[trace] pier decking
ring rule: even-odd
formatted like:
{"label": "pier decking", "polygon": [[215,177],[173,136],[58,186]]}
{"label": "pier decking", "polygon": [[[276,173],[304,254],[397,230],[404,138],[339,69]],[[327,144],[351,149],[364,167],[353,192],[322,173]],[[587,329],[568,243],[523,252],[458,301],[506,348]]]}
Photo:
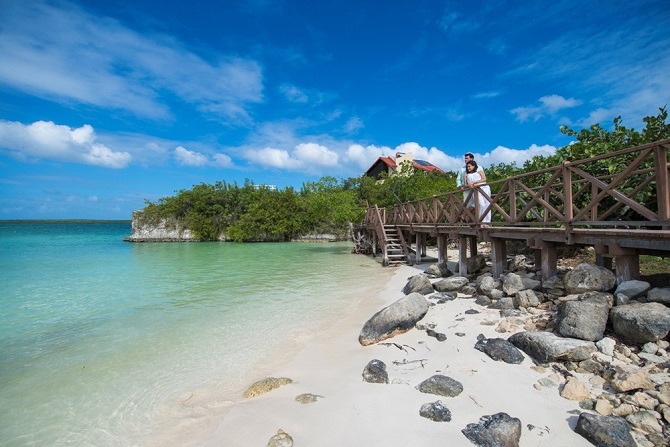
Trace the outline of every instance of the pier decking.
{"label": "pier decking", "polygon": [[[536,251],[536,261],[541,267],[543,279],[555,275],[557,270],[557,246],[592,246],[595,250],[597,264],[614,268],[619,282],[639,277],[639,254],[670,256],[670,140],[663,140],[579,161],[564,161],[561,165],[489,183],[492,192],[490,197],[478,187],[464,192],[454,191],[412,202],[407,202],[390,209],[368,208],[361,228],[372,240],[373,249],[382,253],[384,266],[399,260],[420,263],[427,236],[437,237],[438,260],[444,260],[447,238],[457,239],[459,247],[459,270],[462,275],[467,275],[467,257],[476,254],[477,240],[490,242],[494,276],[498,277],[505,269],[507,240],[521,240]],[[479,217],[491,210],[493,217],[490,226],[483,225]],[[477,198],[482,193],[491,204],[480,211]],[[475,209],[468,209],[465,204],[471,196],[474,200]],[[409,249],[410,241],[414,241],[416,249],[413,256]],[[395,240],[389,241],[388,234],[396,234]]]}

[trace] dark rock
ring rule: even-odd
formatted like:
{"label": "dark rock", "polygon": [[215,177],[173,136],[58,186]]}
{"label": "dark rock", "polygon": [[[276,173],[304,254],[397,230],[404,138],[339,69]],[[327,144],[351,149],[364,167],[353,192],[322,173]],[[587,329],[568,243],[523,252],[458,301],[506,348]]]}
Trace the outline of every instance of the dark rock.
{"label": "dark rock", "polygon": [[549,332],[519,332],[509,337],[508,341],[535,359],[543,363],[554,361],[580,361],[588,359],[597,349],[593,342],[571,338],[563,338]]}
{"label": "dark rock", "polygon": [[389,381],[388,374],[386,370],[386,366],[384,362],[377,359],[373,359],[368,363],[364,369],[363,374],[363,381],[371,383],[388,383]]}
{"label": "dark rock", "polygon": [[521,434],[521,422],[518,418],[514,418],[503,412],[492,415],[482,416],[478,423],[474,423],[468,424],[462,432],[472,443],[480,447],[518,447]]}
{"label": "dark rock", "polygon": [[660,303],[633,303],[627,305],[617,306],[611,309],[610,314],[610,319],[615,333],[624,337],[636,343],[640,343],[653,342],[662,339],[667,336],[670,329],[670,308]]}
{"label": "dark rock", "polygon": [[455,300],[457,296],[457,292],[440,292],[434,294],[429,297],[432,299],[436,299],[438,300],[438,304],[442,304],[449,301]]}
{"label": "dark rock", "polygon": [[463,287],[468,284],[469,280],[465,277],[459,276],[455,276],[443,279],[433,284],[434,289],[439,292],[452,292],[460,290]]}
{"label": "dark rock", "polygon": [[608,291],[613,289],[616,285],[616,277],[612,271],[600,266],[593,265],[586,263],[582,263],[566,274],[564,279],[566,292],[574,294],[592,291]]}
{"label": "dark rock", "polygon": [[424,393],[434,394],[449,397],[454,397],[459,395],[463,391],[463,387],[461,383],[447,376],[441,375],[434,375],[415,387],[416,389]]}
{"label": "dark rock", "polygon": [[438,401],[430,403],[426,403],[421,406],[420,412],[420,416],[427,418],[436,422],[447,422],[451,421],[451,413],[449,409],[444,406],[443,402],[438,400]]}
{"label": "dark rock", "polygon": [[501,360],[507,363],[514,364],[519,364],[523,362],[524,358],[523,354],[511,343],[504,339],[500,338],[489,339],[479,340],[475,345],[475,349],[485,353],[494,360],[499,361]]}
{"label": "dark rock", "polygon": [[530,289],[524,289],[526,290],[521,290],[515,293],[513,297],[513,304],[515,308],[524,307],[537,307],[541,302],[540,297],[536,293],[536,292]]}
{"label": "dark rock", "polygon": [[464,314],[471,315],[479,314],[480,312],[474,309],[469,309],[465,311]]}
{"label": "dark rock", "polygon": [[609,314],[609,306],[602,300],[591,299],[582,301],[570,301],[562,303],[558,308],[556,320],[557,324],[557,331],[563,336],[576,338],[584,340],[597,341],[603,338]]}
{"label": "dark rock", "polygon": [[477,293],[476,288],[470,285],[465,285],[467,286],[462,287],[459,292],[465,295],[473,296]]}
{"label": "dark rock", "polygon": [[488,297],[490,297],[491,292],[499,287],[501,282],[494,280],[492,276],[480,276],[477,280],[477,292]]}
{"label": "dark rock", "polygon": [[412,293],[402,298],[378,312],[366,322],[359,336],[359,343],[364,346],[370,345],[394,336],[398,334],[406,332],[411,329],[424,317],[428,310],[428,302],[424,296],[418,293]]}
{"label": "dark rock", "polygon": [[647,302],[657,302],[666,304],[670,305],[670,286],[665,288],[654,288],[649,291],[647,295]]}
{"label": "dark rock", "polygon": [[427,268],[423,273],[430,278],[448,277],[454,274],[448,269],[446,262],[442,262],[433,264]]}
{"label": "dark rock", "polygon": [[580,414],[575,431],[597,447],[636,447],[637,445],[630,432],[630,428],[626,420],[620,417],[610,416],[601,416],[601,415],[584,412]]}
{"label": "dark rock", "polygon": [[505,276],[503,283],[502,289],[506,294],[511,296],[515,294],[521,290],[525,290],[527,288],[524,284],[521,277],[514,273],[510,273]]}
{"label": "dark rock", "polygon": [[591,292],[586,292],[578,295],[578,300],[583,301],[603,302],[611,309],[614,305],[615,300],[613,294],[605,292],[589,291]]}
{"label": "dark rock", "polygon": [[576,371],[580,373],[587,373],[591,374],[600,375],[604,372],[604,366],[600,363],[591,359],[586,359],[578,364]]}
{"label": "dark rock", "polygon": [[435,291],[427,275],[422,274],[418,274],[409,278],[408,282],[403,289],[403,293],[406,295],[413,293],[419,293],[425,295],[431,294]]}
{"label": "dark rock", "polygon": [[629,299],[635,299],[640,297],[646,295],[649,290],[651,286],[648,282],[636,280],[628,280],[630,281],[625,281],[618,285],[614,293],[615,297],[620,294],[625,295]]}
{"label": "dark rock", "polygon": [[446,341],[447,337],[445,334],[441,333],[436,333],[435,337],[438,341],[443,342],[441,341]]}
{"label": "dark rock", "polygon": [[476,304],[483,306],[489,306],[492,302],[492,301],[488,296],[482,295],[478,295],[475,301]]}
{"label": "dark rock", "polygon": [[489,307],[489,308],[494,309],[513,309],[514,307],[514,303],[512,298],[510,297],[504,297],[492,303]]}
{"label": "dark rock", "polygon": [[456,332],[455,335],[459,337],[463,337],[467,335],[466,334],[461,332]]}

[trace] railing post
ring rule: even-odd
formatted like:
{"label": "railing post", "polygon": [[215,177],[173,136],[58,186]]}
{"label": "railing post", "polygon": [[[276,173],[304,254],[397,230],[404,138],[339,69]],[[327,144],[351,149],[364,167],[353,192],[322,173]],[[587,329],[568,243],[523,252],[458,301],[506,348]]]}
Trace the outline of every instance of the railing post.
{"label": "railing post", "polygon": [[510,215],[512,219],[512,223],[517,223],[517,209],[516,190],[516,186],[513,180],[510,180],[509,186],[510,208]]}
{"label": "railing post", "polygon": [[573,219],[573,207],[572,200],[573,202],[572,185],[572,178],[571,173],[568,167],[569,161],[565,160],[562,167],[563,182],[564,196],[564,210],[566,231],[568,227]]}
{"label": "railing post", "polygon": [[656,187],[658,206],[658,219],[661,221],[670,221],[670,183],[668,171],[668,147],[659,145],[653,148],[656,182]]}

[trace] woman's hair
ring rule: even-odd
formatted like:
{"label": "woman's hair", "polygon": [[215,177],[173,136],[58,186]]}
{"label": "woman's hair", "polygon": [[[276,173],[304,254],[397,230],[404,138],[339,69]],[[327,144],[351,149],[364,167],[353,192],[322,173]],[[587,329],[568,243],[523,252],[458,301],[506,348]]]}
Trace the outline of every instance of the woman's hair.
{"label": "woman's hair", "polygon": [[474,167],[475,173],[478,169],[478,165],[475,160],[471,160],[466,163],[466,166],[470,165]]}

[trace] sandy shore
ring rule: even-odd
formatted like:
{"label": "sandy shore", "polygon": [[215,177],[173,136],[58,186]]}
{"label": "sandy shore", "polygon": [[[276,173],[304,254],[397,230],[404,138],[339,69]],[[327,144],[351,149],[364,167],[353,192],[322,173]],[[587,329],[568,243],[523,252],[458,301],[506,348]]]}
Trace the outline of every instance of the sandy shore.
{"label": "sandy shore", "polygon": [[[199,433],[195,445],[236,447],[265,446],[279,428],[293,437],[295,446],[416,446],[473,445],[460,431],[470,423],[477,423],[482,416],[503,412],[520,419],[523,427],[520,445],[525,446],[591,446],[589,442],[573,431],[579,409],[578,403],[560,397],[558,386],[534,388],[540,378],[551,376],[552,371],[540,372],[530,368],[535,364],[527,357],[522,364],[514,365],[494,361],[474,347],[480,333],[488,338],[507,337],[496,332],[495,328],[500,319],[499,312],[475,304],[473,299],[461,298],[431,307],[421,323],[436,325],[435,331],[448,335],[443,343],[416,328],[380,344],[364,347],[358,343],[358,336],[363,325],[374,313],[403,296],[402,291],[407,279],[427,268],[429,263],[396,268],[392,279],[379,291],[379,295],[365,300],[339,324],[312,338],[294,360],[273,372],[272,377],[290,377],[294,382],[263,395],[235,402],[219,420],[211,422],[205,433]],[[414,387],[434,374],[443,374],[462,382],[465,391],[453,398],[421,393]],[[362,381],[362,370],[371,359],[379,359],[386,363],[390,384],[373,384]],[[418,415],[422,404],[441,400],[452,413],[451,422],[434,422]],[[310,405],[296,402],[295,397],[304,393],[323,396]],[[476,309],[479,314],[464,314],[467,309]]]}

